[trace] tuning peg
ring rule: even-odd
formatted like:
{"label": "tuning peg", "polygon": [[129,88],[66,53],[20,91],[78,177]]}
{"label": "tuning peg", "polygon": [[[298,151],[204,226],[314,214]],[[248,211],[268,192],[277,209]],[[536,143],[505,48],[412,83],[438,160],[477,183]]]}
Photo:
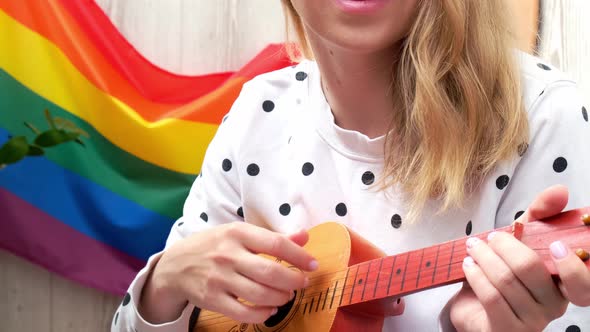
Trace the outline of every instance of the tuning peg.
{"label": "tuning peg", "polygon": [[583,261],[586,261],[590,259],[590,254],[585,250],[580,248],[575,251],[575,252],[578,257]]}
{"label": "tuning peg", "polygon": [[583,222],[586,226],[590,226],[590,215],[588,214],[583,214],[581,218]]}

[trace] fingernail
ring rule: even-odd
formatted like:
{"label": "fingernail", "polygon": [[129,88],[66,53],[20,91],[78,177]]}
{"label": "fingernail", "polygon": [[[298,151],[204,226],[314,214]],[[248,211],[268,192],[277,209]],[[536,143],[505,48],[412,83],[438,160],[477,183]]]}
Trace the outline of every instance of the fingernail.
{"label": "fingernail", "polygon": [[466,267],[471,267],[476,264],[475,263],[472,257],[468,256],[464,258],[463,262],[463,266]]}
{"label": "fingernail", "polygon": [[309,278],[306,277],[304,281],[304,288],[308,287],[309,285]]}
{"label": "fingernail", "polygon": [[291,292],[289,300],[292,300],[294,298],[295,294],[295,293],[292,289]]}
{"label": "fingernail", "polygon": [[479,244],[480,239],[476,237],[471,237],[466,241],[466,245],[468,249],[470,249],[476,245],[478,242]]}
{"label": "fingernail", "polygon": [[317,260],[314,260],[310,262],[309,266],[309,270],[312,271],[316,270],[319,266],[319,264]]}
{"label": "fingernail", "polygon": [[494,232],[489,233],[487,237],[487,240],[490,241],[497,235],[497,232],[494,231]]}
{"label": "fingernail", "polygon": [[564,244],[560,241],[556,241],[550,244],[550,251],[553,257],[557,259],[561,259],[567,256],[568,252],[568,251]]}
{"label": "fingernail", "polygon": [[271,316],[275,315],[278,311],[278,308],[273,308],[272,313],[271,311]]}

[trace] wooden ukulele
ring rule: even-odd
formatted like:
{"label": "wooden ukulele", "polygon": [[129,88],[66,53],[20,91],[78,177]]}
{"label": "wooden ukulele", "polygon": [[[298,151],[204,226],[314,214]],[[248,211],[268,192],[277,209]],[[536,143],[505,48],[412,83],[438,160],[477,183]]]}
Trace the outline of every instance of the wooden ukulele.
{"label": "wooden ukulele", "polygon": [[[466,237],[437,245],[392,256],[385,256],[380,250],[341,224],[330,222],[316,226],[309,231],[310,240],[305,247],[319,262],[320,269],[308,274],[311,283],[307,288],[298,290],[291,301],[279,308],[277,313],[262,324],[241,323],[214,312],[202,310],[196,322],[189,323],[195,332],[241,332],[252,331],[259,332],[282,331],[286,332],[305,331],[351,331],[380,332],[386,312],[391,310],[393,301],[403,296],[431,288],[464,281],[465,277],[462,268],[462,263],[466,253]],[[572,249],[581,248],[576,252],[589,268],[588,254],[590,247],[590,207],[560,213],[541,222],[517,223],[496,230],[509,232],[539,254],[550,273],[557,275],[550,255],[549,244],[559,239]],[[475,236],[483,239],[487,237],[487,232]]]}

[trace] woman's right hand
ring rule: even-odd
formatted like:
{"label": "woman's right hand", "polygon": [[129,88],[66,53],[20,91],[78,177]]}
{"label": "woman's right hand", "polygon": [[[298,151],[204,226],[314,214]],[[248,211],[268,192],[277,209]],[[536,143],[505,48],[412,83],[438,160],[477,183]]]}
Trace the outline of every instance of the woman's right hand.
{"label": "woman's right hand", "polygon": [[[288,302],[292,298],[293,290],[306,287],[307,279],[302,271],[310,271],[317,269],[318,262],[301,247],[308,241],[308,233],[304,230],[289,236],[270,231],[263,228],[242,222],[236,222],[218,226],[183,239],[168,248],[154,267],[144,286],[139,306],[139,310],[143,318],[155,324],[171,321],[177,318],[188,302],[200,308],[217,312],[238,321],[248,323],[261,323],[276,312],[276,308]],[[297,271],[256,254],[266,254],[287,262],[301,270]],[[243,304],[238,298],[245,300],[254,305]]]}

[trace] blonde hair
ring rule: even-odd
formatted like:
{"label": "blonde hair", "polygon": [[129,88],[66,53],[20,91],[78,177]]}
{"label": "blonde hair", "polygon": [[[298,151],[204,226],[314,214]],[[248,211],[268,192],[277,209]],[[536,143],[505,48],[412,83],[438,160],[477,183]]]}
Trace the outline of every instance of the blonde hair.
{"label": "blonde hair", "polygon": [[[399,58],[395,60],[392,81],[392,93],[396,106],[391,126],[396,137],[387,136],[383,176],[380,182],[380,190],[398,183],[408,196],[409,218],[417,217],[427,200],[433,198],[442,200],[440,212],[460,205],[466,197],[499,162],[514,157],[519,145],[528,142],[528,120],[523,107],[519,72],[513,50],[514,42],[504,0],[455,0],[433,1],[421,0],[418,5],[415,20],[402,44]],[[299,40],[299,51],[307,58],[313,57],[301,19],[289,0],[282,0],[288,24],[294,28]]]}

